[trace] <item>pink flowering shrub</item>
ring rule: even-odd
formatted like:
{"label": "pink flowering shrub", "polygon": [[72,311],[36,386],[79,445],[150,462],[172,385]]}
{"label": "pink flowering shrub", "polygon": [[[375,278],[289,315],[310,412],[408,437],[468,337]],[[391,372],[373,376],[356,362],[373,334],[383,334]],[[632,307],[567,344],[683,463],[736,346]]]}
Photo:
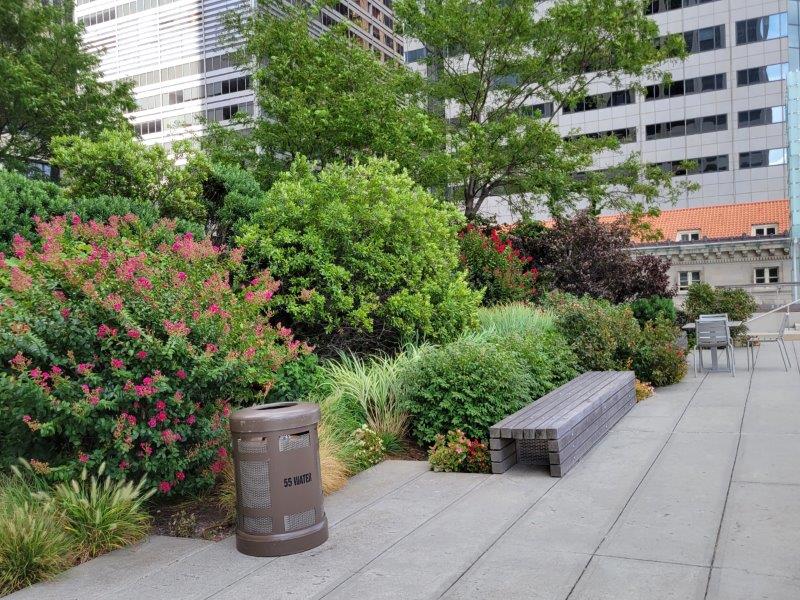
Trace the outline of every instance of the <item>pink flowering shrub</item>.
{"label": "pink flowering shrub", "polygon": [[132,480],[143,475],[163,493],[191,491],[207,486],[224,466],[227,455],[224,432],[231,405],[257,402],[269,389],[280,366],[311,349],[292,338],[292,331],[268,324],[270,300],[280,285],[266,273],[242,284],[241,251],[215,247],[208,241],[196,241],[191,234],[175,234],[168,220],[145,229],[130,215],[104,223],[82,222],[76,217],[61,217],[37,224],[38,236],[32,243],[17,236],[10,257],[0,257],[0,397],[3,401],[0,430],[4,442],[0,462],[10,462],[18,456],[47,462],[55,474],[68,478],[85,465],[108,464],[111,474],[124,474]]}

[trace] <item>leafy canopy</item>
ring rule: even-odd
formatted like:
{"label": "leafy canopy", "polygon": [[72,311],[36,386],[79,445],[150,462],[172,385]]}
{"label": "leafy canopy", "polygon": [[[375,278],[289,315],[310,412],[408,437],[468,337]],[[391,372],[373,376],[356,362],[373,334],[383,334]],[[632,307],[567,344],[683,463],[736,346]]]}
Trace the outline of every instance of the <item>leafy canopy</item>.
{"label": "leafy canopy", "polygon": [[12,169],[25,170],[28,157],[48,158],[50,154],[50,139],[59,135],[76,135],[92,138],[107,126],[129,126],[122,111],[134,108],[130,83],[101,82],[97,57],[81,48],[81,27],[72,22],[70,2],[48,4],[23,0],[4,0],[0,5],[0,128],[0,164]]}
{"label": "leafy canopy", "polygon": [[[634,154],[611,172],[575,177],[576,172],[589,171],[598,152],[620,149],[617,137],[563,139],[552,120],[564,107],[573,107],[601,82],[615,90],[624,81],[661,76],[659,65],[666,59],[683,55],[682,40],[673,36],[656,46],[657,24],[645,16],[642,0],[562,0],[544,8],[535,0],[488,0],[477,2],[470,0],[398,0],[394,5],[399,27],[410,37],[420,40],[425,48],[432,106],[450,107],[448,141],[455,164],[451,185],[468,218],[476,216],[490,197],[499,197],[523,215],[543,201],[553,216],[587,203],[595,212],[607,208],[628,211],[639,205],[648,206],[660,196],[676,194],[681,190],[671,182],[671,175],[656,167],[644,166]],[[530,109],[532,104],[553,101],[553,117]]]}
{"label": "leafy canopy", "polygon": [[288,320],[303,338],[330,346],[362,349],[366,345],[388,347],[418,336],[436,341],[452,339],[473,323],[481,293],[470,290],[459,265],[457,232],[463,221],[454,206],[438,201],[399,170],[397,163],[383,159],[372,159],[349,166],[334,162],[316,173],[314,164],[300,157],[266,194],[259,209],[238,239],[247,253],[284,282],[273,304],[280,318]]}
{"label": "leafy canopy", "polygon": [[263,116],[252,122],[252,132],[246,137],[212,127],[206,146],[215,152],[214,160],[225,160],[254,166],[262,179],[269,183],[300,154],[323,165],[333,161],[351,162],[371,156],[387,156],[409,170],[416,181],[426,186],[442,182],[445,159],[442,123],[430,118],[424,109],[421,77],[393,61],[383,63],[348,37],[345,25],[336,26],[318,36],[309,35],[310,21],[316,20],[320,6],[298,7],[272,0],[261,0],[261,9],[232,23],[233,30],[245,40],[239,59],[242,67],[251,72],[257,101]]}

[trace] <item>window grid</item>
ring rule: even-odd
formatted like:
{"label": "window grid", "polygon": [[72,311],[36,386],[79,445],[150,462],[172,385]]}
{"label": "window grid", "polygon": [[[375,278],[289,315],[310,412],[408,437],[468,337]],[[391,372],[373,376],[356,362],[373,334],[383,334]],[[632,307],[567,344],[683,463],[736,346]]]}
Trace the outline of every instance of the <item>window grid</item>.
{"label": "window grid", "polygon": [[738,127],[742,128],[786,122],[786,106],[779,106],[769,107],[742,111],[738,112]]}
{"label": "window grid", "polygon": [[[688,54],[693,54],[725,48],[725,25],[721,24],[690,31],[683,32],[686,50]],[[656,45],[662,45],[668,36],[661,36],[656,39]]]}
{"label": "window grid", "polygon": [[654,140],[685,136],[702,133],[707,133],[727,130],[727,114],[721,114],[682,120],[652,124],[646,125],[646,140]]}
{"label": "window grid", "polygon": [[785,80],[788,74],[788,63],[776,63],[769,65],[745,69],[737,71],[737,86],[740,87],[776,81]]}
{"label": "window grid", "polygon": [[739,153],[739,168],[743,169],[785,165],[787,162],[787,148],[778,148],[774,149],[768,149]]}
{"label": "window grid", "polygon": [[714,91],[726,89],[727,85],[727,77],[725,72],[717,74],[704,76],[682,80],[674,81],[664,84],[655,84],[647,86],[645,90],[645,101],[650,101],[665,98],[677,97],[710,91]]}
{"label": "window grid", "polygon": [[748,44],[778,38],[787,37],[788,33],[788,20],[786,11],[785,12],[759,17],[736,22],[736,45]]}
{"label": "window grid", "polygon": [[578,101],[574,106],[564,106],[562,111],[566,114],[589,111],[616,106],[635,104],[635,92],[631,89],[622,90],[591,95],[586,96]]}
{"label": "window grid", "polygon": [[653,0],[646,6],[645,13],[648,14],[655,14],[709,3],[718,0]]}
{"label": "window grid", "polygon": [[[664,170],[680,176],[685,175],[692,175],[704,173],[721,172],[728,171],[729,167],[729,155],[718,155],[698,158],[667,161],[654,164]],[[695,164],[687,170],[684,166],[687,161]]]}
{"label": "window grid", "polygon": [[565,141],[571,141],[583,138],[597,139],[611,136],[615,137],[623,144],[628,143],[632,143],[636,141],[636,127],[627,127],[618,129],[594,132],[584,133],[565,137]]}
{"label": "window grid", "polygon": [[679,274],[679,280],[678,285],[679,291],[687,291],[692,284],[701,283],[701,271],[680,271]]}
{"label": "window grid", "polygon": [[775,266],[769,267],[760,267],[754,268],[754,284],[766,284],[779,283],[780,279],[779,274],[779,267]]}

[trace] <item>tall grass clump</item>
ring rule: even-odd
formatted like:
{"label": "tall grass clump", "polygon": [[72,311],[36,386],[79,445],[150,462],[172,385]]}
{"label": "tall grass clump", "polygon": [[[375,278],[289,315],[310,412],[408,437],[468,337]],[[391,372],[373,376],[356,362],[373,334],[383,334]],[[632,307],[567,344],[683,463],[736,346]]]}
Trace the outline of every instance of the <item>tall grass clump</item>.
{"label": "tall grass clump", "polygon": [[0,480],[0,597],[43,580],[49,579],[68,568],[72,563],[71,539],[64,529],[63,517],[53,499],[39,493],[36,485],[17,476]]}
{"label": "tall grass clump", "polygon": [[501,336],[511,334],[523,334],[533,332],[552,330],[555,326],[555,318],[551,313],[524,303],[517,302],[491,307],[483,307],[478,310],[478,320],[482,331],[493,331]]}
{"label": "tall grass clump", "polygon": [[113,480],[108,476],[101,479],[106,466],[102,463],[96,475],[88,476],[87,469],[83,469],[79,480],[57,484],[52,494],[64,516],[66,530],[75,542],[79,560],[86,560],[106,552],[133,544],[144,538],[149,531],[150,519],[144,504],[154,494],[154,489],[146,489],[144,478],[136,484],[123,480]]}

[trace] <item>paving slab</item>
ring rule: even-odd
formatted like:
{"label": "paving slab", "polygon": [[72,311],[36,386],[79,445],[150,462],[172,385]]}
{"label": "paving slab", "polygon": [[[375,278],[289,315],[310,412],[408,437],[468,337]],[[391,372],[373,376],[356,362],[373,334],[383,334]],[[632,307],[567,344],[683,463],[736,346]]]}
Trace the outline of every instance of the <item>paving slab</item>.
{"label": "paving slab", "polygon": [[594,556],[590,562],[584,574],[567,599],[571,600],[703,600],[708,576],[708,568],[612,557]]}
{"label": "paving slab", "polygon": [[438,598],[475,561],[529,508],[558,482],[544,469],[528,469],[518,466],[503,477],[493,477],[483,485],[477,487],[450,507],[427,522],[385,552],[324,597],[334,599],[367,598],[376,600],[384,598]]}
{"label": "paving slab", "polygon": [[117,550],[75,567],[63,573],[51,581],[43,582],[17,592],[7,597],[14,600],[106,600],[111,596],[110,591],[131,582],[152,576],[166,567],[207,548],[214,546],[213,542],[202,540],[161,536],[152,536],[145,541],[128,548]]}
{"label": "paving slab", "polygon": [[443,474],[428,472],[372,505],[370,509],[353,515],[332,529],[329,541],[319,547],[297,555],[282,557],[267,564],[247,576],[208,596],[217,600],[239,600],[243,598],[256,597],[264,600],[274,598],[315,598],[324,595],[430,519],[445,510],[479,485],[486,483],[489,476],[480,474]]}
{"label": "paving slab", "polygon": [[800,485],[800,434],[742,434],[739,451],[734,477],[735,481]]}
{"label": "paving slab", "polygon": [[736,434],[720,434],[674,433],[668,443],[599,550],[600,554],[631,558],[711,566],[718,529],[724,507],[738,439]]}
{"label": "paving slab", "polygon": [[790,578],[800,580],[800,497],[800,487],[795,485],[733,482],[731,488],[722,525],[714,567],[731,568],[759,574]]}
{"label": "paving slab", "polygon": [[677,425],[675,432],[700,433],[733,433],[738,434],[740,429],[744,410],[744,397],[738,405],[712,406],[705,405],[695,401],[689,406]]}
{"label": "paving slab", "polygon": [[800,579],[762,575],[734,569],[714,569],[709,584],[707,600],[797,600],[800,596]]}

